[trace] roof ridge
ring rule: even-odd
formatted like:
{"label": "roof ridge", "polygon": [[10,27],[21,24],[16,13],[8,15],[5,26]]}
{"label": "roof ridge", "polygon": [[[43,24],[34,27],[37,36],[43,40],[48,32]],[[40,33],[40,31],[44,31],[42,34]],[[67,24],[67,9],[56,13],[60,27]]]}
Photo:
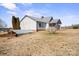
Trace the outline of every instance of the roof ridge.
{"label": "roof ridge", "polygon": [[[22,20],[26,18],[24,17],[28,17],[32,19],[34,19],[32,17],[34,16],[25,15],[21,20],[20,22],[24,21]],[[36,18],[38,17],[33,17]]]}
{"label": "roof ridge", "polygon": [[21,20],[20,22],[22,22],[22,20],[26,17],[28,16],[26,14]]}
{"label": "roof ridge", "polygon": [[35,21],[47,22],[51,22],[49,21],[53,20],[53,17],[49,16],[51,17],[48,17],[41,18],[37,17],[39,18],[31,16],[27,15],[26,15],[21,19],[20,23],[21,22],[27,17],[28,17]]}

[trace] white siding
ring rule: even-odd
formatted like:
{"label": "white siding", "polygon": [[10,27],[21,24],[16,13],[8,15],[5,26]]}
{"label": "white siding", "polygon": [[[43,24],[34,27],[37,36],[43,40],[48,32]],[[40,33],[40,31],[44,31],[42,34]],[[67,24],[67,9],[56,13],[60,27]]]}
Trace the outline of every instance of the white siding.
{"label": "white siding", "polygon": [[36,30],[36,21],[33,20],[27,17],[21,22],[20,26],[22,30]]}
{"label": "white siding", "polygon": [[49,27],[49,24],[47,22],[46,27],[46,31]]}

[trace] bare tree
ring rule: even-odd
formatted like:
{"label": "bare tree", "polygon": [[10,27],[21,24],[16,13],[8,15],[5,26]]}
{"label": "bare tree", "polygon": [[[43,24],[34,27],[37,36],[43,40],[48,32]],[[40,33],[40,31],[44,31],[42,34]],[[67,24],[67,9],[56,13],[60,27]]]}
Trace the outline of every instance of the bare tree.
{"label": "bare tree", "polygon": [[12,16],[12,23],[13,29],[20,29],[20,22],[18,17]]}
{"label": "bare tree", "polygon": [[8,26],[7,25],[4,21],[0,19],[0,28],[4,28]]}
{"label": "bare tree", "polygon": [[52,33],[56,33],[57,29],[58,28],[53,27],[49,27],[49,32]]}

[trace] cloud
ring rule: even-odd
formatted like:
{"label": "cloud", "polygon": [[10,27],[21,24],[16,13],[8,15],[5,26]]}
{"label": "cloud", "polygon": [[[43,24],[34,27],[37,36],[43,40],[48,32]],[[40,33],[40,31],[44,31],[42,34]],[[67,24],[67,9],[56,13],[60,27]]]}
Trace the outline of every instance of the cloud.
{"label": "cloud", "polygon": [[33,4],[31,3],[21,3],[21,5],[27,6],[25,5],[30,6]]}
{"label": "cloud", "polygon": [[13,11],[8,11],[6,12],[12,15],[16,15],[17,13]]}
{"label": "cloud", "polygon": [[17,8],[16,5],[17,4],[11,3],[1,3],[0,6],[4,6],[3,7],[8,9],[11,10],[15,10]]}
{"label": "cloud", "polygon": [[42,16],[42,14],[33,10],[28,10],[24,12],[25,14],[26,15],[38,17]]}
{"label": "cloud", "polygon": [[73,15],[68,15],[61,17],[64,19],[70,21],[71,20],[75,20],[73,21],[78,20],[79,20],[79,15],[75,15],[71,14]]}
{"label": "cloud", "polygon": [[76,14],[72,15],[74,14],[70,15],[66,15],[62,17],[63,21],[63,25],[67,25],[68,27],[68,25],[77,24],[79,23],[79,15],[74,15]]}

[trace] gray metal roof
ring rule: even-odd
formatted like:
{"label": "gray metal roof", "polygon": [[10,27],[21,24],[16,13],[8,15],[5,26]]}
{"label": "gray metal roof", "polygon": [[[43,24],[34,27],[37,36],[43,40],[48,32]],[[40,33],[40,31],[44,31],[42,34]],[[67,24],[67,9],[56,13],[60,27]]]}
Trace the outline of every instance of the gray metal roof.
{"label": "gray metal roof", "polygon": [[31,18],[32,20],[37,21],[48,23],[50,22],[51,23],[56,23],[61,24],[61,23],[60,19],[53,19],[53,17],[43,17],[39,18],[26,15],[21,19],[21,21],[27,17]]}
{"label": "gray metal roof", "polygon": [[19,35],[23,34],[32,33],[34,31],[30,30],[10,30],[12,31]]}
{"label": "gray metal roof", "polygon": [[53,17],[49,17],[39,18],[26,15],[21,19],[21,22],[24,18],[28,17],[32,19],[33,20],[37,21],[44,22],[48,23],[52,18],[53,20]]}
{"label": "gray metal roof", "polygon": [[54,19],[49,22],[51,23],[56,23],[61,24],[61,23],[60,19]]}

